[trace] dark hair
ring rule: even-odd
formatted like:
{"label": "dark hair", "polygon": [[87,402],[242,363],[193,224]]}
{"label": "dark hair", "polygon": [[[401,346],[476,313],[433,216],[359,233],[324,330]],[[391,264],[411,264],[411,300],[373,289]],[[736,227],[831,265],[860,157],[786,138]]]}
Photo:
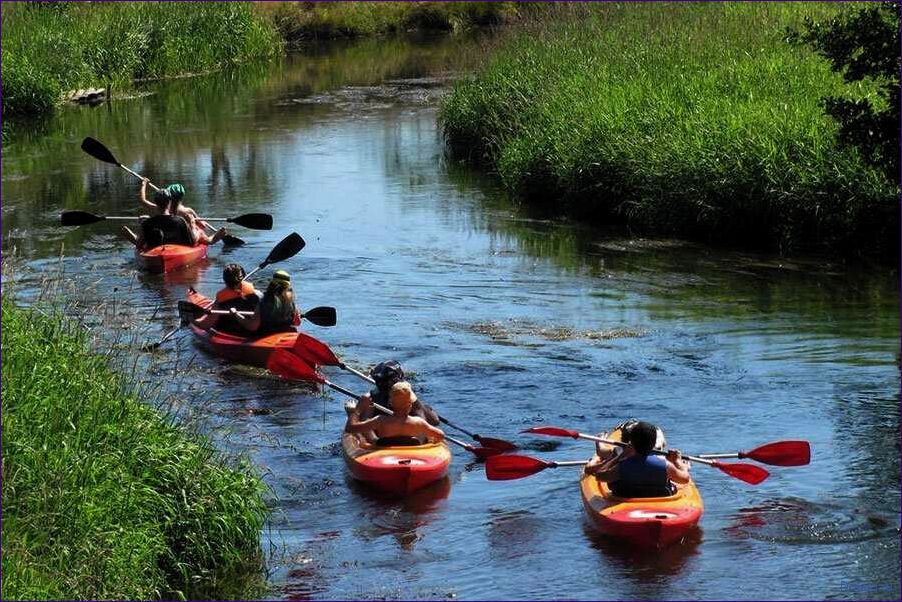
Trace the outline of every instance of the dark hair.
{"label": "dark hair", "polygon": [[639,455],[647,455],[654,448],[657,437],[657,428],[651,423],[640,421],[630,430],[630,443]]}
{"label": "dark hair", "polygon": [[230,288],[235,288],[240,284],[245,275],[245,271],[241,265],[235,263],[231,263],[224,267],[222,278],[225,284]]}
{"label": "dark hair", "polygon": [[397,361],[392,360],[379,363],[370,370],[370,374],[375,382],[378,389],[381,391],[387,392],[393,385],[404,380],[404,373],[400,364]]}
{"label": "dark hair", "polygon": [[162,189],[155,192],[153,198],[153,202],[157,207],[161,211],[165,211],[168,207],[171,200],[169,193],[165,190]]}

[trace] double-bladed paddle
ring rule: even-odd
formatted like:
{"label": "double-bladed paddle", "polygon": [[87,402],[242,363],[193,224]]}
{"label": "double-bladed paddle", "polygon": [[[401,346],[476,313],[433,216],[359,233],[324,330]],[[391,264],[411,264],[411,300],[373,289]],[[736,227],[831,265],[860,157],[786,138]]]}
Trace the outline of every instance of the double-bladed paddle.
{"label": "double-bladed paddle", "polygon": [[[303,359],[314,365],[336,366],[353,374],[370,383],[375,384],[374,380],[365,374],[346,365],[338,358],[326,344],[304,333],[299,333],[298,337],[292,352]],[[518,449],[516,445],[505,440],[473,434],[438,414],[440,422],[467,435],[484,447],[498,450],[502,452]]]}
{"label": "double-bladed paddle", "polygon": [[[178,309],[180,317],[188,322],[196,320],[208,314],[221,315],[231,315],[230,310],[218,310],[201,307],[187,300],[180,300],[178,303]],[[301,317],[316,325],[327,327],[334,326],[337,321],[336,311],[334,307],[322,306],[317,306],[301,314]],[[239,311],[238,314],[244,316],[254,315],[252,311]]]}
{"label": "double-bladed paddle", "polygon": [[[274,373],[288,379],[310,381],[325,385],[358,401],[362,398],[351,391],[329,381],[321,375],[303,359],[285,349],[276,349],[270,356],[267,363],[267,368]],[[503,452],[496,449],[474,446],[446,435],[445,439],[452,443],[461,447],[474,454],[478,459],[486,459]],[[385,414],[392,414],[392,411],[378,404],[373,404],[375,409]]]}
{"label": "double-bladed paddle", "polygon": [[[131,221],[138,220],[141,216],[103,216],[79,210],[64,211],[61,215],[61,222],[63,226],[79,226],[91,224],[103,221]],[[211,221],[219,220],[237,224],[251,229],[270,230],[272,226],[272,216],[264,213],[249,213],[234,217],[226,218],[205,218]]]}
{"label": "double-bladed paddle", "polygon": [[[714,460],[693,456],[683,455],[689,460],[713,467],[730,476],[750,484],[757,485],[766,479],[770,475],[766,470],[755,465],[740,463],[724,463]],[[574,430],[551,426],[528,428],[520,432],[526,433],[589,440],[621,447],[628,447],[629,444],[619,441],[610,440],[579,432]],[[666,456],[667,452],[660,450],[653,450],[649,453]]]}
{"label": "double-bladed paddle", "polygon": [[547,461],[527,456],[509,454],[496,456],[487,459],[485,470],[488,480],[513,480],[527,477],[549,468],[554,468],[562,466],[586,465],[588,460],[570,461]]}
{"label": "double-bladed paddle", "polygon": [[787,440],[765,444],[747,452],[742,451],[731,453],[709,454],[700,454],[698,458],[711,459],[721,459],[730,458],[749,459],[769,465],[789,467],[806,465],[810,463],[810,445],[808,441],[800,440]]}

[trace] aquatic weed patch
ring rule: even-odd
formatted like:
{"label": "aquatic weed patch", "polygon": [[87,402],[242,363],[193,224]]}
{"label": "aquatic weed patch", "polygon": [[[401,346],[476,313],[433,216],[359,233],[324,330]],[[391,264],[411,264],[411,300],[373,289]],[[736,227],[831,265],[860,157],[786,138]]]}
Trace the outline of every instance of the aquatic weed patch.
{"label": "aquatic weed patch", "polygon": [[109,368],[107,358],[88,349],[86,332],[56,314],[48,315],[14,306],[4,293],[2,312],[3,526],[3,599],[79,598],[83,599],[239,596],[260,584],[263,564],[258,536],[266,515],[262,484],[244,461],[222,458],[206,439],[185,432],[140,401],[143,391]]}
{"label": "aquatic weed patch", "polygon": [[[460,81],[444,100],[440,118],[452,147],[463,157],[488,165],[515,195],[556,212],[599,223],[622,221],[647,231],[787,252],[816,246],[846,253],[894,254],[898,244],[899,188],[866,164],[854,150],[836,145],[836,125],[824,113],[819,100],[845,88],[826,62],[784,40],[786,27],[800,26],[805,16],[825,17],[839,9],[826,3],[786,4],[771,3],[651,4],[593,6],[582,19],[540,25],[510,38],[475,76]],[[879,103],[875,90],[860,84],[856,93]]]}
{"label": "aquatic weed patch", "polygon": [[481,335],[486,336],[496,341],[510,341],[517,338],[526,337],[537,337],[552,341],[585,340],[608,340],[624,338],[637,338],[647,335],[646,330],[621,327],[608,329],[588,330],[580,330],[569,326],[553,325],[543,325],[529,320],[509,320],[507,321],[484,321],[467,324],[450,324],[454,328]]}

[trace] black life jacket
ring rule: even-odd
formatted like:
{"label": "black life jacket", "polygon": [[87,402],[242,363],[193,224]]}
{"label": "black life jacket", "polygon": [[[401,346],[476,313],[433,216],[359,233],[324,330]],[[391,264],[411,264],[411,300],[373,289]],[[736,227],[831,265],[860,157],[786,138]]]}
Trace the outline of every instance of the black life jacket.
{"label": "black life jacket", "polygon": [[146,246],[151,248],[166,244],[176,244],[188,246],[194,246],[194,241],[187,223],[181,216],[160,215],[150,217],[140,223],[143,238]]}

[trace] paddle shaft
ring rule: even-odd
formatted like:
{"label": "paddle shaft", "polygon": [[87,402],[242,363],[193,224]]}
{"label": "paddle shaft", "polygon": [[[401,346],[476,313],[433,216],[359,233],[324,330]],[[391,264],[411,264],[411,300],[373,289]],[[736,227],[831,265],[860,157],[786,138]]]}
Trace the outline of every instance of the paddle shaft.
{"label": "paddle shaft", "polygon": [[[355,399],[359,402],[362,396],[360,396],[345,388],[335,384],[325,379],[324,378],[321,382],[335,390]],[[464,442],[445,435],[444,439],[472,452],[474,447]],[[385,407],[374,403],[373,405],[376,410],[387,415],[393,415],[392,411]]]}
{"label": "paddle shaft", "polygon": [[[629,447],[629,444],[619,441],[608,440],[603,438],[585,434],[583,433],[578,433],[578,438],[586,439],[610,445],[621,447]],[[712,465],[716,465],[716,461],[697,456],[682,455],[683,458],[703,464]],[[668,452],[653,449],[650,453],[663,456],[667,456]]]}

